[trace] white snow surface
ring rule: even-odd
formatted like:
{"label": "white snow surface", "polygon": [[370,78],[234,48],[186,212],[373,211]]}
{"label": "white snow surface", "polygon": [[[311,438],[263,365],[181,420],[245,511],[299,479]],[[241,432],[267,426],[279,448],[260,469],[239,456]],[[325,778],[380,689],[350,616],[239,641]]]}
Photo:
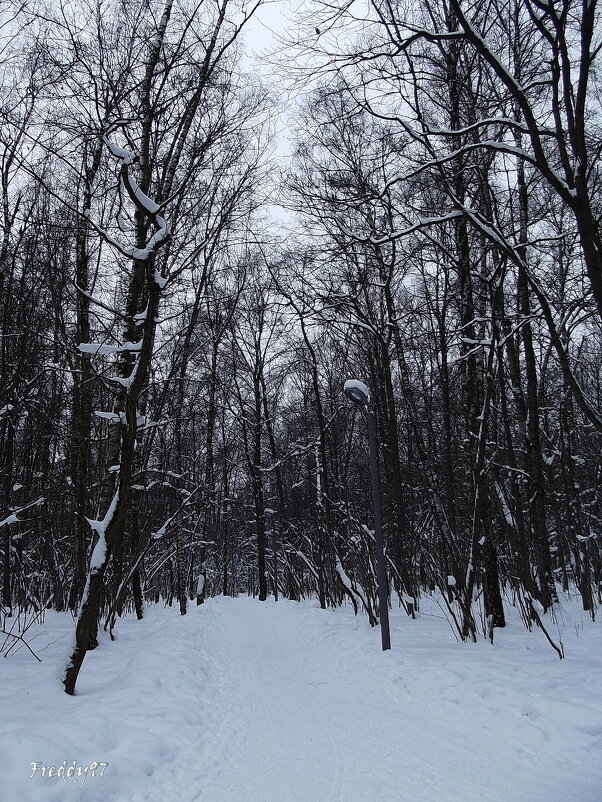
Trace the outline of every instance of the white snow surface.
{"label": "white snow surface", "polygon": [[[70,614],[47,613],[44,622],[27,631],[29,643],[44,662],[38,664],[25,648],[0,661],[0,799],[22,802],[77,800],[88,802],[326,802],[599,802],[602,798],[602,626],[565,600],[552,634],[561,633],[567,656],[560,662],[540,632],[528,633],[514,616],[505,630],[496,630],[496,643],[457,644],[436,603],[423,599],[417,621],[394,609],[391,616],[393,650],[381,653],[379,628],[371,629],[365,616],[354,617],[350,607],[323,611],[314,603],[218,597],[180,616],[176,606],[150,608],[141,623],[130,617],[119,622],[115,643],[102,634],[100,647],[86,656],[75,697],[66,697],[57,679],[73,624]],[[104,771],[77,781],[32,774],[32,762],[58,767],[63,763],[85,767],[95,761],[109,763]]]}

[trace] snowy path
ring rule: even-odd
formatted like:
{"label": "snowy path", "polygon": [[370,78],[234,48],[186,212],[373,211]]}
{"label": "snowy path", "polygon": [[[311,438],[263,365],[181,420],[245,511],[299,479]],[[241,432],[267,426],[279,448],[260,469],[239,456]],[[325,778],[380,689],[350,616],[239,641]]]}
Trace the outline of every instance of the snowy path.
{"label": "snowy path", "polygon": [[[221,732],[210,748],[217,764],[222,759],[218,776],[207,776],[198,799],[210,802],[297,800],[405,800],[409,802],[513,800],[588,800],[586,788],[578,792],[548,774],[555,766],[528,749],[529,739],[535,744],[542,732],[533,729],[525,710],[504,710],[499,687],[486,688],[487,680],[472,682],[468,672],[435,668],[436,690],[428,687],[429,676],[416,676],[413,664],[406,676],[397,652],[380,653],[378,631],[365,631],[365,620],[357,619],[365,636],[355,643],[349,639],[349,627],[339,627],[334,616],[288,604],[251,604],[245,599],[223,601],[215,608],[210,650],[216,676],[220,676]],[[519,728],[508,730],[507,714]],[[500,714],[499,729],[495,726],[495,714]],[[368,652],[366,640],[373,640]]]}
{"label": "snowy path", "polygon": [[[438,735],[434,744],[431,735],[426,753],[414,745],[425,734],[409,730],[406,710],[408,694],[389,680],[379,683],[371,670],[335,638],[328,640],[328,627],[292,626],[291,618],[259,604],[245,608],[244,631],[239,627],[240,607],[233,604],[219,608],[219,637],[212,636],[216,672],[227,665],[222,684],[225,726],[215,750],[226,757],[218,776],[209,781],[199,799],[217,802],[232,800],[319,800],[358,799],[358,790],[374,799],[441,799],[446,793],[447,780],[437,768],[437,753],[443,749],[445,766],[452,760],[474,767],[482,758]],[[492,798],[485,787],[468,779],[456,790],[457,798],[486,800]],[[376,654],[385,663],[390,656]]]}
{"label": "snowy path", "polygon": [[[217,598],[181,618],[175,609],[151,609],[145,621],[122,620],[117,642],[106,642],[86,660],[75,699],[64,696],[54,677],[73,627],[68,616],[50,615],[35,641],[45,662],[37,665],[24,651],[0,664],[0,802],[331,802],[602,802],[602,628],[571,608],[563,632],[568,658],[560,663],[539,633],[529,634],[516,622],[500,634],[497,646],[456,644],[444,620],[426,612],[415,622],[392,611],[392,651],[381,653],[379,631],[348,609],[322,611],[314,604]],[[31,760],[57,766],[64,761],[87,765],[96,760],[110,763],[102,777],[89,777],[84,785],[31,773]]]}

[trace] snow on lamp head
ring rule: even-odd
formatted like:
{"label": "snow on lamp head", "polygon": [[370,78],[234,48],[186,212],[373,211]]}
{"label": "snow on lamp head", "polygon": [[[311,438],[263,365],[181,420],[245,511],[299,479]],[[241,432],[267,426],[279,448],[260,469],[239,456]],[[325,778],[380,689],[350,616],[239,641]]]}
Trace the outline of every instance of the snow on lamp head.
{"label": "snow on lamp head", "polygon": [[353,403],[357,405],[367,405],[370,400],[370,391],[366,384],[358,380],[350,379],[345,382],[343,390],[346,397]]}

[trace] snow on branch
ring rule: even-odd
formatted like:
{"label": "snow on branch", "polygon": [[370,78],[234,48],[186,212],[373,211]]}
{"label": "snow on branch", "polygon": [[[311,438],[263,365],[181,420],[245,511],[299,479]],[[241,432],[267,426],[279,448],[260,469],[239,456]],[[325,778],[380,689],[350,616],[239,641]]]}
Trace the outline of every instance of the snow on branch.
{"label": "snow on branch", "polygon": [[85,518],[92,530],[100,536],[104,538],[105,531],[111,522],[118,504],[119,492],[119,487],[114,495],[110,505],[103,519],[100,520]]}
{"label": "snow on branch", "polygon": [[318,579],[318,573],[315,567],[305,554],[299,550],[297,550],[296,553],[304,562],[317,581]]}
{"label": "snow on branch", "polygon": [[167,278],[162,276],[155,268],[153,279],[154,278],[155,283],[162,289],[164,288],[166,283],[167,283]]}
{"label": "snow on branch", "polygon": [[11,404],[7,404],[1,409],[0,410],[0,418],[8,416],[10,413],[14,408],[15,407]]}
{"label": "snow on branch", "polygon": [[128,176],[129,180],[128,182],[124,184],[136,204],[141,207],[151,215],[155,215],[159,211],[161,207],[142,191],[135,179]]}
{"label": "snow on branch", "polygon": [[147,315],[148,311],[148,303],[147,305],[143,311],[133,316],[133,320],[140,323],[146,320]]}
{"label": "snow on branch", "polygon": [[[91,528],[98,536],[98,540],[94,547],[90,561],[88,580],[91,575],[99,570],[105,561],[107,556],[107,552],[106,531],[113,519],[118,506],[120,490],[118,486],[110,505],[103,519],[97,520],[86,518],[87,521]],[[88,583],[84,592],[84,599],[87,595]]]}
{"label": "snow on branch", "polygon": [[437,217],[423,218],[410,226],[404,229],[394,231],[382,237],[366,236],[358,232],[352,230],[341,224],[339,227],[344,234],[358,242],[366,243],[374,245],[382,245],[396,240],[415,232],[420,229],[430,227],[437,224],[448,222],[462,216],[465,213],[461,210],[455,210]]}
{"label": "snow on branch", "polygon": [[12,509],[11,513],[4,519],[0,523],[0,528],[11,524],[20,522],[21,518],[17,517],[26,510],[32,507],[41,505],[47,500],[43,497],[40,497],[34,501],[20,507]]}
{"label": "snow on branch", "polygon": [[159,529],[151,534],[151,539],[154,540],[159,539],[165,535],[170,529],[170,527],[179,515],[183,509],[191,504],[191,500],[199,491],[202,487],[198,486],[185,494],[185,498],[173,514],[167,518]]}
{"label": "snow on branch", "polygon": [[[105,303],[94,296],[81,287],[74,280],[72,283],[75,288],[78,292],[89,300],[94,304],[104,309],[117,317],[123,317],[123,314],[114,308],[109,306]],[[84,209],[84,214],[86,211]]]}
{"label": "snow on branch", "polygon": [[[455,160],[460,156],[464,155],[476,150],[485,149],[503,154],[510,155],[536,166],[538,162],[534,154],[529,152],[522,148],[502,140],[488,139],[468,143],[457,149],[437,156],[420,164],[415,170],[396,174],[386,181],[384,190],[380,194],[380,198],[384,197],[387,191],[395,184],[414,178],[431,169]],[[562,186],[567,193],[573,192],[557,173],[556,179]]]}
{"label": "snow on branch", "polygon": [[124,417],[123,413],[110,412],[100,411],[94,411],[94,415],[102,419],[109,421],[113,423],[117,423],[122,422],[122,418]]}
{"label": "snow on branch", "polygon": [[156,221],[161,221],[159,229],[151,238],[144,248],[137,248],[133,246],[125,246],[113,237],[107,230],[102,227],[91,218],[91,209],[84,209],[83,214],[93,227],[106,241],[120,252],[123,256],[143,261],[149,258],[151,254],[155,253],[161,243],[168,238],[170,233],[168,225],[163,218],[157,216]]}
{"label": "snow on branch", "polygon": [[354,583],[346,573],[338,556],[337,555],[335,570],[344,590],[351,599],[353,604],[355,614],[358,615],[357,602],[359,600],[371,619],[371,611],[364,597],[357,588],[356,583]]}
{"label": "snow on branch", "polygon": [[112,155],[121,161],[121,182],[134,206],[148,216],[156,229],[144,247],[140,248],[125,245],[117,240],[104,228],[92,219],[90,209],[84,209],[83,213],[93,227],[106,241],[120,252],[123,256],[142,261],[149,259],[169,237],[171,232],[169,225],[163,217],[158,214],[162,207],[141,189],[134,177],[130,175],[129,168],[138,159],[134,151],[120,146],[111,141],[108,134],[127,122],[119,121],[111,126],[108,133],[103,136],[103,140]]}
{"label": "snow on branch", "polygon": [[107,136],[103,136],[103,140],[114,157],[121,159],[122,164],[130,164],[134,163],[137,157],[134,153],[113,143],[109,140]]}
{"label": "snow on branch", "polygon": [[587,397],[571,367],[568,352],[559,333],[552,308],[547,296],[514,245],[506,240],[500,232],[476,210],[464,207],[463,212],[476,229],[480,231],[516,264],[521,266],[525,273],[527,281],[539,304],[551,338],[551,342],[558,357],[562,371],[570,387],[581,410],[598,431],[602,432],[602,417],[598,412],[594,405]]}
{"label": "snow on branch", "polygon": [[128,377],[118,377],[120,376],[107,377],[108,380],[116,383],[127,389],[131,387],[133,383],[137,373],[138,369],[138,363],[137,361]]}
{"label": "snow on branch", "polygon": [[132,352],[137,352],[141,350],[142,346],[142,341],[136,343],[126,342],[119,346],[115,346],[106,344],[94,343],[80,343],[77,347],[82,353],[86,353],[98,355],[104,355],[123,352],[125,351]]}

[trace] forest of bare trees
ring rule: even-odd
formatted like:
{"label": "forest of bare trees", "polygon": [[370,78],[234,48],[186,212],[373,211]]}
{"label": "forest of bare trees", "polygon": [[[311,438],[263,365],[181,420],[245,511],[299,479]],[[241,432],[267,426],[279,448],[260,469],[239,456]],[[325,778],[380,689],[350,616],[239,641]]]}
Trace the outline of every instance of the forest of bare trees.
{"label": "forest of bare trees", "polygon": [[505,0],[488,4],[453,0],[310,3],[274,59],[294,100],[291,155],[274,159],[274,130],[283,100],[245,62],[246,32],[261,1],[227,0],[90,0],[0,5],[0,174],[2,185],[0,237],[0,544],[3,612],[35,613],[48,607],[76,613],[76,638],[63,683],[72,694],[85,653],[96,646],[98,626],[112,630],[119,615],[156,603],[175,604],[181,613],[210,595],[244,593],[318,599],[322,608],[349,602],[376,624],[378,613],[366,425],[341,394],[346,378],[359,378],[371,387],[377,423],[390,602],[415,616],[423,594],[436,594],[457,638],[491,637],[505,622],[504,604],[516,605],[527,627],[538,626],[560,591],[578,595],[593,618],[602,600],[602,207],[599,163],[602,147],[599,63],[602,30],[597,0]]}

